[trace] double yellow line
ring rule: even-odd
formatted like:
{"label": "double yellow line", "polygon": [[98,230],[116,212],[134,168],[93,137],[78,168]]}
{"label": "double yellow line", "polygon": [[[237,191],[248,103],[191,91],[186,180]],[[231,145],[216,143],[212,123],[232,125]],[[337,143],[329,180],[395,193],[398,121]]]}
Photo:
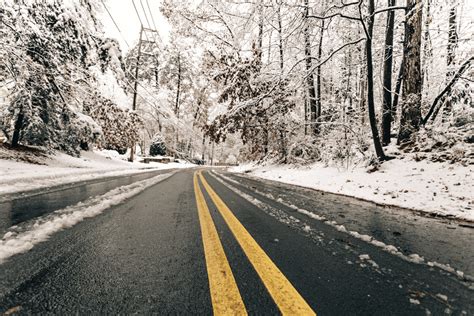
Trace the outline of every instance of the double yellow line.
{"label": "double yellow line", "polygon": [[254,239],[203,177],[200,170],[194,173],[194,186],[200,222],[210,289],[214,315],[246,315],[247,312],[218,235],[213,221],[199,184],[198,177],[239,244],[259,276],[261,280],[283,315],[315,315],[315,313],[307,303]]}

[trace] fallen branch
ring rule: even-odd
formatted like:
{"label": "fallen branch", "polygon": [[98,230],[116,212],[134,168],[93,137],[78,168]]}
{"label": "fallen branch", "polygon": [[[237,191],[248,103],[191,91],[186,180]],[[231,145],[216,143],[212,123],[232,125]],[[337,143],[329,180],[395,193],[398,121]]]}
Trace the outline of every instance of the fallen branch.
{"label": "fallen branch", "polygon": [[[428,112],[424,119],[422,120],[422,124],[425,125],[435,110],[437,106],[440,101],[444,100],[445,96],[450,92],[453,86],[461,76],[465,70],[469,68],[470,65],[474,59],[474,56],[472,56],[466,60],[461,66],[457,72],[451,80],[443,90],[435,99]],[[436,117],[436,114],[435,114],[432,119],[433,121]],[[437,113],[439,112],[439,108],[436,112]]]}

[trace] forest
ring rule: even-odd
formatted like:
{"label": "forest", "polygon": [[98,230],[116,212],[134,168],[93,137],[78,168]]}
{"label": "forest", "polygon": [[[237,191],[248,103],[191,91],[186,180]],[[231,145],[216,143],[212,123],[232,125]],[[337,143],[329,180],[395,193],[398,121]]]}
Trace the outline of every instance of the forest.
{"label": "forest", "polygon": [[198,159],[223,163],[235,163],[247,161],[286,164],[304,164],[317,161],[344,166],[362,162],[375,168],[387,160],[403,158],[406,153],[414,154],[416,158],[472,164],[474,156],[473,60],[474,10],[469,0],[260,0],[245,0],[162,1],[161,10],[171,27],[168,41],[162,39],[147,1],[132,2],[142,25],[139,38],[124,54],[117,39],[105,37],[99,14],[108,14],[108,2],[93,0],[57,1],[3,0],[0,6],[0,127],[5,143],[13,149],[23,146],[37,146],[74,155],[93,148],[116,150],[132,159],[135,155],[165,154],[189,160]]}

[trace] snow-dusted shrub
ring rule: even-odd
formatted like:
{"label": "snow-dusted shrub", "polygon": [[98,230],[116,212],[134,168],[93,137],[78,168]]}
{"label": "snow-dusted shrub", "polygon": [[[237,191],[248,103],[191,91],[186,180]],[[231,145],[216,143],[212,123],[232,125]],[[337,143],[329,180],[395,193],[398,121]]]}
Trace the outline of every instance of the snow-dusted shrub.
{"label": "snow-dusted shrub", "polygon": [[150,156],[165,155],[166,153],[166,147],[164,139],[162,135],[161,134],[157,134],[152,138],[150,146],[149,151]]}
{"label": "snow-dusted shrub", "polygon": [[473,163],[474,143],[473,145],[474,133],[474,109],[468,104],[462,103],[458,103],[453,105],[451,116],[447,120],[440,116],[433,123],[428,125],[417,133],[415,146],[404,149],[406,151],[423,153],[419,157],[437,161],[445,161],[469,163]]}
{"label": "snow-dusted shrub", "polygon": [[101,148],[116,150],[120,153],[126,151],[126,148],[130,148],[133,144],[139,141],[140,137],[140,130],[143,124],[141,119],[136,112],[126,109],[121,108],[110,100],[99,96],[97,96],[83,106],[87,112],[101,128],[102,132],[102,140],[100,144]]}
{"label": "snow-dusted shrub", "polygon": [[[71,119],[71,124],[69,124],[67,132],[67,143],[71,145],[71,147],[75,148],[79,148],[83,150],[90,150],[92,146],[98,143],[102,134],[102,130],[100,126],[89,116],[85,115],[81,113],[75,113]],[[66,148],[63,150],[67,152]]]}
{"label": "snow-dusted shrub", "polygon": [[344,124],[328,124],[323,127],[319,136],[315,141],[315,145],[318,149],[320,153],[319,160],[328,165],[332,164],[337,166],[348,167],[353,164],[367,159],[370,155],[370,136],[361,129],[357,128],[357,125],[348,123]]}
{"label": "snow-dusted shrub", "polygon": [[288,148],[288,153],[287,162],[291,164],[305,164],[313,162],[319,160],[321,154],[318,147],[315,144],[313,136],[302,135],[304,136],[297,136],[290,140],[290,144]]}

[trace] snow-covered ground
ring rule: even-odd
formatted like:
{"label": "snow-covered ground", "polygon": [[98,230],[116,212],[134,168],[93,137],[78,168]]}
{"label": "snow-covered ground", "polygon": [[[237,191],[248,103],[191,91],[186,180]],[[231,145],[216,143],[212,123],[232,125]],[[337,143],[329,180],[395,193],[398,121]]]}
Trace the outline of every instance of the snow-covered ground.
{"label": "snow-covered ground", "polygon": [[387,205],[392,205],[424,212],[439,216],[446,216],[474,222],[474,181],[473,172],[474,166],[464,166],[457,164],[431,162],[426,160],[417,162],[408,158],[403,160],[397,159],[382,163],[380,170],[370,173],[363,167],[354,167],[349,169],[325,166],[319,163],[306,166],[272,165],[263,166],[259,165],[246,165],[230,168],[231,172],[245,172],[256,177],[283,182],[354,197]]}
{"label": "snow-covered ground", "polygon": [[146,164],[138,162],[131,163],[125,160],[123,156],[118,155],[115,151],[84,151],[79,158],[70,156],[59,152],[50,156],[37,157],[34,163],[29,163],[22,161],[17,161],[10,159],[0,159],[0,195],[17,193],[24,191],[40,189],[64,184],[107,177],[145,172],[152,170],[193,167],[193,164],[183,162],[179,163],[172,162],[168,164],[152,162]]}

